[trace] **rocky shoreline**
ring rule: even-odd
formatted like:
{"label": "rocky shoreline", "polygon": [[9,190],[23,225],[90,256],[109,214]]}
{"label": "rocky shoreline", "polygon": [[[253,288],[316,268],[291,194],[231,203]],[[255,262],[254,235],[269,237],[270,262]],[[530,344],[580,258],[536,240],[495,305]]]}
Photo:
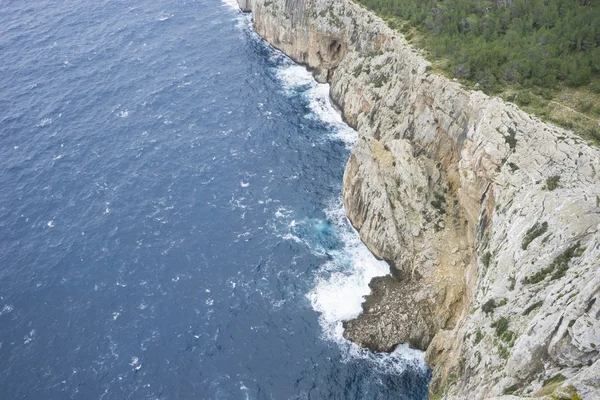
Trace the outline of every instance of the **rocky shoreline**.
{"label": "rocky shoreline", "polygon": [[237,0],[244,11],[252,11],[254,27],[261,36],[295,60],[313,69],[318,80],[330,83],[332,99],[339,105],[347,122],[358,130],[359,137],[344,173],[343,198],[347,215],[372,253],[390,263],[394,276],[373,279],[361,316],[345,324],[345,337],[363,346],[388,352],[401,342],[426,351],[426,359],[433,372],[429,394],[450,399],[516,398],[521,397],[600,398],[600,233],[600,151],[573,134],[522,112],[514,105],[466,88],[431,71],[431,65],[397,32],[390,30],[381,19],[349,0]]}

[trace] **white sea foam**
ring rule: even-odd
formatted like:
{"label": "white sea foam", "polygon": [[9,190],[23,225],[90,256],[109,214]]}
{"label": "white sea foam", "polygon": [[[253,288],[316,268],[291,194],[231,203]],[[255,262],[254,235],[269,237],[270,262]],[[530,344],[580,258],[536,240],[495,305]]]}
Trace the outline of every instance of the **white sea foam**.
{"label": "white sea foam", "polygon": [[134,370],[138,370],[141,369],[142,365],[139,361],[138,357],[135,357],[135,356],[131,358],[130,366],[134,367]]}
{"label": "white sea foam", "polygon": [[313,86],[316,82],[313,77],[307,69],[299,65],[293,64],[288,64],[279,68],[276,72],[277,77],[281,80],[283,86],[286,91],[292,91],[299,88],[303,86]]}
{"label": "white sea foam", "polygon": [[240,12],[240,8],[239,5],[236,0],[222,0],[222,2],[223,6],[235,11]]}
{"label": "white sea foam", "polygon": [[357,135],[355,131],[344,123],[341,115],[332,104],[329,94],[330,88],[329,84],[318,83],[310,72],[305,67],[295,64],[287,63],[277,69],[276,74],[282,83],[283,88],[288,94],[292,94],[299,90],[303,91],[308,100],[311,113],[306,116],[309,118],[314,118],[322,121],[332,128],[332,135],[333,137],[346,143],[349,147],[356,141]]}
{"label": "white sea foam", "polygon": [[320,314],[319,322],[323,332],[323,339],[337,343],[342,350],[345,362],[357,358],[366,359],[372,362],[374,367],[386,373],[401,373],[409,365],[420,368],[425,368],[424,359],[424,353],[401,345],[391,354],[377,354],[361,348],[345,339],[343,335],[343,321],[357,317],[360,313],[364,296],[370,293],[370,289],[368,285],[372,278],[389,274],[389,266],[383,261],[377,259],[360,240],[358,234],[348,222],[340,199],[326,210],[327,217],[332,224],[333,229],[337,232],[344,244],[342,249],[329,253],[334,257],[322,266],[315,280],[314,288],[306,295],[314,310]]}
{"label": "white sea foam", "polygon": [[252,28],[252,22],[251,15],[247,13],[242,13],[239,5],[236,0],[222,0],[222,6],[229,9],[234,13],[237,24],[237,28],[248,33],[253,37],[258,39],[258,35]]}
{"label": "white sea foam", "polygon": [[7,314],[13,311],[14,307],[12,304],[5,304],[0,312],[0,316],[6,314]]}
{"label": "white sea foam", "polygon": [[39,127],[43,127],[52,124],[53,120],[50,118],[43,118],[43,120],[42,118],[37,126]]}
{"label": "white sea foam", "polygon": [[24,336],[23,341],[24,339],[24,344],[28,344],[33,340],[34,340],[36,333],[35,329],[32,329],[28,334]]}
{"label": "white sea foam", "polygon": [[[330,205],[326,212],[327,217],[332,229],[343,243],[343,247],[338,250],[326,250],[322,245],[311,240],[304,240],[293,234],[293,228],[301,224],[313,223],[313,221],[290,221],[288,231],[282,238],[306,244],[312,252],[318,255],[328,254],[333,257],[321,267],[316,276],[314,286],[307,296],[314,310],[320,314],[319,318],[323,339],[337,343],[342,351],[344,362],[358,358],[370,361],[375,369],[381,372],[397,374],[401,373],[409,366],[425,369],[424,352],[410,349],[407,345],[398,346],[392,354],[380,354],[361,348],[343,337],[343,322],[358,316],[362,310],[361,305],[365,296],[370,293],[369,282],[375,277],[389,274],[389,266],[383,261],[377,260],[363,243],[347,219],[340,198]],[[330,85],[318,83],[307,69],[301,66],[289,63],[279,67],[276,73],[285,91],[291,95],[300,92],[307,96],[311,113],[306,117],[319,119],[332,128],[332,136],[350,146],[356,141],[357,133],[345,124],[340,114],[331,103],[329,95]]]}
{"label": "white sea foam", "polygon": [[[371,291],[368,285],[372,278],[389,274],[389,266],[383,261],[379,261],[360,240],[358,234],[352,227],[346,217],[341,200],[337,199],[326,211],[327,218],[336,234],[343,243],[343,247],[338,250],[325,250],[321,244],[296,236],[296,229],[302,228],[302,224],[311,224],[315,221],[292,219],[293,213],[280,207],[275,214],[274,229],[279,232],[286,231],[282,239],[306,244],[314,254],[328,253],[333,258],[324,264],[317,273],[312,290],[306,295],[313,308],[320,314],[319,321],[323,334],[323,339],[334,342],[341,348],[344,362],[356,359],[368,360],[374,369],[383,373],[400,374],[409,366],[425,369],[424,353],[400,344],[391,354],[380,354],[361,348],[343,337],[343,322],[359,315],[364,297]],[[307,69],[294,63],[281,52],[273,49],[271,58],[275,61],[281,61],[276,73],[286,93],[293,96],[299,93],[307,98],[310,111],[306,118],[316,118],[331,127],[331,138],[344,142],[350,148],[357,140],[357,133],[344,123],[341,115],[331,102],[329,94],[330,85],[318,83]],[[251,27],[252,23],[250,15],[241,13],[236,0],[222,0],[224,5],[236,11],[239,28],[247,32],[254,40],[261,40]]]}

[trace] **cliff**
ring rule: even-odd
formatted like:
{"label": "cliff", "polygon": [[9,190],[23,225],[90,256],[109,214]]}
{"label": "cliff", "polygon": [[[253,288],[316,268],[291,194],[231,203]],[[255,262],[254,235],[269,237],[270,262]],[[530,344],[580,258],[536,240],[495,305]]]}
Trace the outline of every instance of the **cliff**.
{"label": "cliff", "polygon": [[373,350],[388,351],[401,342],[426,351],[426,359],[433,372],[430,393],[444,398],[469,399],[555,396],[559,398],[600,398],[600,274],[598,268],[600,260],[600,152],[572,133],[545,123],[498,99],[464,89],[461,85],[431,72],[431,65],[396,32],[370,12],[347,0],[239,0],[242,9],[252,11],[256,32],[297,61],[313,69],[318,80],[330,82],[332,99],[340,106],[348,123],[360,134],[344,173],[343,199],[348,216],[371,252],[390,263],[393,277],[375,278],[361,316],[345,324],[345,337]]}

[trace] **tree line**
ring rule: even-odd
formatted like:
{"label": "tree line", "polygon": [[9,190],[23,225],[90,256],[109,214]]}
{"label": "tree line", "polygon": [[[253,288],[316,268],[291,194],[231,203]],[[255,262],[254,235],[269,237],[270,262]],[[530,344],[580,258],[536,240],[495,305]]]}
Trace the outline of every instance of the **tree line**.
{"label": "tree line", "polygon": [[405,32],[412,27],[423,33],[423,45],[434,57],[447,60],[445,68],[457,77],[472,80],[489,89],[500,86],[517,84],[526,87],[540,87],[553,88],[561,82],[574,87],[587,85],[592,77],[600,76],[600,0],[372,0],[356,0],[389,21],[391,25]]}

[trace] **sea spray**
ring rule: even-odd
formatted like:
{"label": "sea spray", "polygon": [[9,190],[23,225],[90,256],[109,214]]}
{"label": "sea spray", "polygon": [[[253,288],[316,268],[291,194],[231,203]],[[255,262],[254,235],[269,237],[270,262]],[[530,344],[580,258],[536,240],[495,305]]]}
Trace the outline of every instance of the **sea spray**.
{"label": "sea spray", "polygon": [[[295,234],[293,226],[284,238],[304,242],[316,256],[327,254],[332,258],[323,264],[316,275],[314,286],[307,295],[313,309],[319,313],[319,319],[324,339],[338,344],[346,360],[356,358],[367,359],[385,373],[402,373],[409,364],[420,369],[426,370],[423,352],[401,345],[391,354],[377,354],[361,348],[343,338],[343,322],[355,318],[360,314],[364,297],[370,293],[369,283],[373,278],[389,274],[389,266],[385,261],[377,260],[360,239],[358,234],[347,219],[340,196],[334,196],[325,212],[330,229],[339,242],[337,247],[331,248],[329,239],[324,244],[317,236],[309,239]],[[294,95],[300,93],[307,98],[311,113],[306,117],[317,119],[326,124],[332,132],[328,139],[344,141],[349,147],[356,141],[357,133],[343,122],[341,115],[333,106],[329,97],[329,85],[317,82],[306,68],[296,64],[278,53],[273,56],[284,58],[275,72],[287,94]],[[310,224],[315,221],[301,221]],[[298,225],[297,221],[292,221],[293,225]]]}

